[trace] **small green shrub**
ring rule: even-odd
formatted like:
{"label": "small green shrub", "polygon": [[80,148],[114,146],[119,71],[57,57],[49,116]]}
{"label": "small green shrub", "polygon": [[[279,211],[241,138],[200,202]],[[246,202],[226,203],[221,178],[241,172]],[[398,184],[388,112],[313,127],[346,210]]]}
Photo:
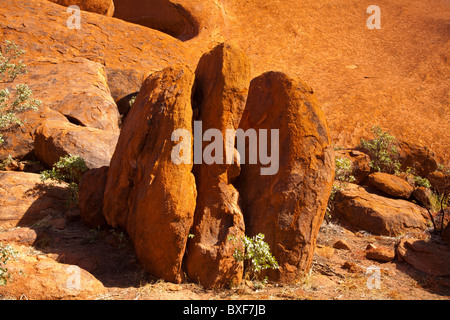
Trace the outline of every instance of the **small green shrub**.
{"label": "small green shrub", "polygon": [[374,138],[371,140],[367,140],[361,139],[360,145],[359,147],[365,150],[369,155],[371,159],[370,163],[370,167],[375,171],[389,173],[398,173],[400,169],[401,164],[398,160],[398,152],[395,146],[396,139],[391,135],[387,132],[382,130],[379,126],[373,126],[372,131]]}
{"label": "small green shrub", "polygon": [[[257,286],[262,286],[267,283],[267,277],[260,282],[257,280],[261,271],[267,269],[278,269],[279,266],[275,258],[270,251],[270,247],[264,240],[265,235],[261,234],[251,237],[245,236],[240,239],[242,245],[237,246],[233,255],[236,261],[248,261],[249,263],[248,267],[246,270],[245,277],[254,281]],[[229,235],[228,240],[236,244],[239,240],[234,237]],[[243,250],[239,249],[243,247]]]}
{"label": "small green shrub", "polygon": [[61,182],[65,182],[69,184],[70,196],[70,201],[73,205],[78,203],[78,185],[84,173],[88,171],[88,168],[84,159],[79,156],[71,155],[66,155],[68,156],[61,157],[59,161],[55,163],[52,169],[41,172],[40,177],[43,182],[49,179],[59,183]]}
{"label": "small green shrub", "polygon": [[[18,116],[19,114],[29,110],[37,110],[41,104],[41,101],[32,98],[32,92],[26,84],[17,84],[13,96],[7,88],[0,90],[0,145],[4,143],[5,141],[2,133],[23,125],[25,120],[20,119]],[[19,49],[14,43],[6,40],[4,46],[0,48],[0,82],[7,83],[14,81],[16,77],[27,72],[26,67],[21,60],[17,59],[25,52]]]}
{"label": "small green shrub", "polygon": [[353,182],[357,179],[352,175],[353,170],[351,162],[349,159],[345,158],[335,157],[335,178],[338,182],[333,183],[331,192],[326,210],[325,219],[327,222],[331,220],[331,213],[334,208],[335,198],[338,191],[346,187],[348,182],[349,183]]}
{"label": "small green shrub", "polygon": [[9,279],[11,279],[11,276],[8,269],[5,265],[11,260],[15,260],[17,255],[17,253],[13,248],[8,245],[4,246],[4,245],[0,243],[0,285],[6,285]]}
{"label": "small green shrub", "polygon": [[352,170],[353,171],[351,162],[349,159],[345,158],[336,157],[335,160],[335,180],[337,180],[343,182],[355,182],[355,178],[352,174]]}

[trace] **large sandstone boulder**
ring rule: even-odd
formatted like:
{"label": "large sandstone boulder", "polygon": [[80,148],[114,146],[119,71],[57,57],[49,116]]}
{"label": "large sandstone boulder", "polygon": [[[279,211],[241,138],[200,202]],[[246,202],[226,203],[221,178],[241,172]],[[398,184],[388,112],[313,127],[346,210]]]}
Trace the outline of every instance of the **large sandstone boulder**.
{"label": "large sandstone boulder", "polygon": [[80,7],[80,10],[84,10],[108,16],[112,16],[114,13],[114,4],[113,0],[48,0],[61,5],[66,6],[76,5]]}
{"label": "large sandstone boulder", "polygon": [[79,184],[78,191],[78,201],[81,217],[84,223],[93,228],[106,225],[106,220],[103,215],[103,199],[109,167],[106,166],[90,170],[84,174]]}
{"label": "large sandstone boulder", "polygon": [[110,131],[119,134],[120,117],[117,106],[111,95],[108,85],[105,68],[99,63],[82,58],[74,58],[60,61],[56,59],[38,59],[27,66],[28,74],[18,78],[10,85],[13,87],[22,82],[27,83],[33,93],[32,97],[43,102],[38,111],[29,111],[19,116],[24,120],[24,125],[4,135],[7,140],[0,151],[0,158],[8,155],[21,159],[32,153],[34,148],[33,135],[37,127],[46,119],[72,123],[79,126],[96,128],[100,130]]}
{"label": "large sandstone boulder", "polygon": [[[188,276],[193,280],[198,281],[206,288],[227,286],[240,283],[243,275],[243,262],[237,262],[233,255],[235,247],[229,240],[229,236],[239,239],[245,236],[244,218],[238,202],[239,194],[231,182],[239,172],[239,163],[227,164],[225,152],[219,159],[211,164],[206,163],[194,165],[194,173],[196,180],[198,196],[193,229],[193,239],[189,240],[186,257],[186,268]],[[226,44],[220,44],[211,51],[203,56],[199,63],[196,73],[194,99],[199,115],[199,119],[202,123],[202,133],[210,129],[218,129],[225,138],[227,129],[236,130],[243,112],[250,81],[250,62],[243,52],[235,46]],[[228,143],[223,138],[218,144],[225,151]],[[234,155],[234,139],[231,145],[231,151]],[[202,150],[209,143],[203,142]]]}
{"label": "large sandstone boulder", "polygon": [[[43,101],[42,107],[50,107],[62,112],[72,123],[113,131],[118,130],[118,112],[111,95],[123,97],[138,91],[144,77],[153,72],[175,63],[191,61],[185,57],[185,46],[179,41],[158,31],[109,17],[85,11],[81,13],[81,28],[71,30],[65,25],[71,14],[66,12],[66,8],[48,1],[38,0],[2,0],[0,4],[0,15],[5,18],[0,19],[0,38],[14,42],[26,51],[22,57],[28,69],[28,74],[17,78],[15,82],[30,84],[34,97]],[[0,161],[10,154],[15,158],[22,158],[32,153],[33,149],[32,135],[40,121],[29,121],[26,125],[13,132],[12,139],[8,134],[7,143],[0,151]],[[70,1],[70,4],[82,3],[88,5],[103,1]],[[15,137],[15,133],[19,133],[21,137]],[[113,89],[109,93],[108,85]],[[28,120],[34,117],[26,115]]]}
{"label": "large sandstone boulder", "polygon": [[31,110],[24,112],[19,115],[20,119],[23,121],[24,125],[9,131],[3,132],[2,134],[5,141],[0,148],[0,161],[4,160],[9,156],[19,160],[30,158],[33,154],[34,148],[34,132],[37,126],[48,119],[56,121],[67,122],[67,120],[63,115],[58,112],[53,110],[46,106],[41,106],[38,111]]}
{"label": "large sandstone boulder", "polygon": [[[104,204],[103,213],[109,225],[127,230],[134,244],[137,256],[144,268],[152,275],[173,282],[180,282],[183,278],[181,267],[189,232],[193,222],[196,194],[195,180],[192,172],[192,155],[186,159],[188,163],[175,164],[172,160],[172,150],[178,144],[172,140],[172,133],[178,129],[183,129],[192,136],[192,118],[191,93],[194,80],[194,73],[184,66],[170,67],[147,77],[133,107],[128,115],[123,127],[110,166],[104,196]],[[192,144],[190,136],[188,141],[180,142],[189,149]]]}
{"label": "large sandstone boulder", "polygon": [[20,172],[16,172],[0,171],[0,229],[29,225],[38,221],[50,215],[55,215],[68,210],[69,191],[65,183],[59,184],[41,181],[39,174]]}
{"label": "large sandstone boulder", "polygon": [[368,192],[369,188],[364,188],[353,184],[349,184],[346,188],[339,191],[336,196],[334,209],[332,215],[340,220],[343,220],[353,226],[370,232],[377,235],[396,236],[406,233],[411,233],[420,232],[426,229],[428,216],[427,211],[423,208],[411,202],[401,199],[393,199],[381,196],[374,193]]}
{"label": "large sandstone boulder", "polygon": [[407,262],[415,268],[433,276],[450,276],[450,247],[447,245],[440,244],[429,241],[413,239],[402,239],[397,246],[396,251],[399,260]]}
{"label": "large sandstone boulder", "polygon": [[98,296],[106,293],[106,289],[100,281],[87,271],[77,266],[73,265],[59,263],[45,255],[31,255],[28,247],[12,245],[12,247],[17,253],[17,259],[9,261],[7,267],[12,279],[4,286],[0,286],[0,295],[6,298],[36,300],[89,300],[94,299]]}
{"label": "large sandstone boulder", "polygon": [[369,175],[368,179],[368,183],[373,186],[391,196],[401,198],[408,199],[411,195],[415,188],[408,183],[408,182],[401,178],[394,175],[389,174],[380,172],[376,172]]}
{"label": "large sandstone boulder", "polygon": [[34,152],[37,158],[48,167],[52,167],[61,157],[71,154],[80,156],[84,159],[89,169],[97,168],[108,165],[115,149],[119,134],[114,132],[101,130],[95,128],[79,126],[68,122],[53,121],[45,121],[36,129],[35,133]]}
{"label": "large sandstone boulder", "polygon": [[[310,268],[318,232],[323,219],[334,178],[334,154],[330,143],[328,126],[324,115],[311,88],[299,79],[294,79],[280,72],[268,72],[252,80],[245,109],[239,126],[245,131],[253,129],[258,131],[259,150],[263,149],[265,135],[263,130],[267,130],[267,149],[272,161],[267,161],[260,155],[257,164],[249,164],[249,157],[244,158],[241,151],[241,160],[247,160],[241,166],[241,174],[239,178],[238,189],[241,195],[246,222],[246,233],[251,236],[262,233],[280,266],[279,270],[269,270],[269,279],[281,281],[290,281],[300,276]],[[256,142],[246,141],[246,151],[256,146]],[[279,130],[277,140],[276,135],[275,130]]]}
{"label": "large sandstone boulder", "polygon": [[43,104],[60,113],[72,122],[79,125],[115,132],[119,132],[119,114],[116,103],[113,99],[108,85],[106,68],[101,64],[84,58],[73,58],[64,60],[50,59],[40,59],[29,64],[28,67],[28,76],[16,79],[16,82],[25,81],[33,92],[33,97],[42,101]]}

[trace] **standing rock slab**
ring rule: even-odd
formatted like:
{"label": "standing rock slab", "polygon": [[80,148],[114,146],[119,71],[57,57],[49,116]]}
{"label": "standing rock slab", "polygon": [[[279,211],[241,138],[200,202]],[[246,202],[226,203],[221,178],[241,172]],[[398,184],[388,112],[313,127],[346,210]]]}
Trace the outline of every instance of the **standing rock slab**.
{"label": "standing rock slab", "polygon": [[411,202],[401,199],[395,199],[384,197],[374,193],[368,192],[369,188],[365,188],[349,183],[345,189],[338,191],[332,216],[345,221],[353,226],[367,231],[377,235],[396,236],[409,232],[414,233],[420,232],[426,229],[428,212],[425,209]]}
{"label": "standing rock slab", "polygon": [[[183,129],[192,136],[192,118],[191,93],[194,80],[194,73],[184,66],[176,66],[167,68],[154,74],[146,79],[124,124],[110,166],[104,196],[104,204],[103,213],[109,225],[125,229],[132,239],[139,261],[150,274],[167,281],[179,283],[183,278],[181,267],[190,228],[193,224],[196,196],[195,180],[192,172],[192,155],[189,163],[175,164],[172,160],[172,152],[177,143],[172,140],[172,133],[178,129]],[[184,142],[187,147],[192,146],[192,140]]]}
{"label": "standing rock slab", "polygon": [[[244,217],[238,202],[239,194],[230,181],[239,173],[239,163],[227,164],[225,151],[220,160],[211,164],[203,163],[194,166],[198,195],[192,234],[195,236],[189,241],[186,257],[186,268],[189,278],[200,283],[206,288],[217,288],[241,283],[243,274],[243,263],[236,261],[233,255],[235,247],[229,240],[229,236],[239,239],[245,235]],[[202,57],[196,71],[194,103],[198,102],[199,119],[202,123],[203,132],[210,129],[218,129],[225,138],[227,129],[237,130],[243,112],[250,82],[250,61],[239,48],[228,44],[221,44]],[[222,149],[226,151],[226,139],[220,142]],[[231,153],[235,151],[233,142]],[[203,147],[209,143],[204,142]]]}
{"label": "standing rock slab", "polygon": [[78,199],[81,219],[90,227],[93,228],[106,225],[106,220],[103,215],[103,198],[109,167],[105,166],[104,167],[93,169],[84,174],[79,184],[78,193]]}
{"label": "standing rock slab", "polygon": [[414,190],[414,187],[409,184],[408,182],[401,178],[394,175],[389,174],[380,172],[376,172],[369,175],[368,179],[368,183],[373,186],[391,196],[396,197],[407,199],[409,198]]}
{"label": "standing rock slab", "polygon": [[[334,152],[330,145],[329,131],[325,117],[311,88],[299,79],[294,79],[280,72],[268,72],[252,80],[245,109],[240,125],[243,130],[255,129],[258,133],[260,142],[262,134],[259,129],[267,129],[268,153],[272,151],[273,167],[268,170],[269,165],[258,162],[254,164],[241,164],[241,173],[238,184],[238,189],[242,197],[247,234],[251,236],[261,233],[265,235],[265,239],[280,266],[279,270],[270,270],[266,273],[272,281],[288,282],[299,277],[310,268],[318,232],[323,219],[334,178]],[[272,129],[279,129],[279,145],[276,140],[271,142]],[[245,149],[249,150],[248,140]],[[278,159],[273,154],[278,153]]]}

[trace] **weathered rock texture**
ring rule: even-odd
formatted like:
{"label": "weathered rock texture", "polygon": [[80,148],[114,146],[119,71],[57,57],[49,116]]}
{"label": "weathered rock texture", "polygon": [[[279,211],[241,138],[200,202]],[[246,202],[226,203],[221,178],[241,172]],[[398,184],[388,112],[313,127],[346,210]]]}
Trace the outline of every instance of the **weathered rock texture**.
{"label": "weathered rock texture", "polygon": [[407,199],[409,198],[414,190],[413,186],[412,186],[405,180],[394,175],[389,174],[380,172],[376,172],[369,175],[368,179],[368,183],[373,186],[391,196],[396,197]]}
{"label": "weathered rock texture", "polygon": [[74,265],[64,264],[58,262],[45,255],[41,255],[37,256],[28,254],[29,249],[26,247],[13,245],[13,249],[18,252],[17,261],[8,261],[8,271],[11,275],[13,281],[8,281],[7,285],[0,287],[0,295],[4,297],[16,299],[41,300],[69,300],[73,299],[82,300],[86,300],[95,299],[97,295],[101,295],[106,293],[106,289],[100,281],[87,271]]}
{"label": "weathered rock texture", "polygon": [[[256,164],[242,164],[239,180],[238,189],[242,197],[246,223],[246,233],[252,236],[262,232],[280,266],[279,270],[272,270],[267,273],[272,280],[289,281],[298,277],[310,267],[318,231],[323,219],[333,180],[334,164],[334,154],[330,144],[329,132],[325,116],[316,99],[311,88],[299,79],[294,79],[282,73],[276,72],[268,72],[252,80],[245,109],[240,125],[243,130],[254,129],[268,129],[268,153],[276,141],[270,141],[271,129],[279,129],[279,148],[273,148],[279,153],[279,160],[275,159],[274,164],[278,165],[278,171],[273,175],[262,175],[261,168],[268,165]],[[249,146],[247,140],[247,151]]]}
{"label": "weathered rock texture", "polygon": [[[39,112],[28,112],[22,116],[28,120],[25,125],[5,136],[7,141],[0,149],[0,161],[10,154],[16,158],[23,158],[33,153],[33,133],[44,117],[59,121],[64,119],[80,126],[92,127],[107,131],[119,132],[119,115],[115,102],[128,95],[138,91],[143,79],[151,73],[173,64],[186,61],[184,45],[179,41],[158,31],[109,17],[85,11],[81,11],[81,29],[69,29],[66,24],[71,14],[66,12],[66,8],[45,0],[5,0],[0,2],[0,38],[14,42],[26,51],[22,57],[28,69],[28,74],[17,78],[15,83],[27,83],[33,91],[33,97],[42,100],[42,105]],[[48,108],[56,110],[57,115],[53,113],[49,115]],[[87,5],[101,2],[97,1],[82,2]]]}
{"label": "weathered rock texture", "polygon": [[450,249],[448,245],[435,243],[428,241],[413,239],[402,239],[395,250],[400,261],[405,261],[417,269],[433,276],[450,276]]}
{"label": "weathered rock texture", "polygon": [[0,229],[28,225],[36,222],[49,215],[65,212],[68,208],[69,192],[65,183],[58,184],[41,181],[39,174],[20,172],[16,172],[0,171]]}
{"label": "weathered rock texture", "polygon": [[[198,193],[193,232],[194,237],[189,242],[186,258],[187,275],[193,280],[198,281],[205,287],[221,287],[240,283],[243,275],[243,263],[236,261],[233,255],[235,247],[228,237],[239,239],[245,235],[244,218],[238,202],[239,194],[231,182],[239,173],[239,163],[227,164],[225,151],[217,163],[195,165],[194,170]],[[196,71],[194,103],[198,103],[195,107],[198,111],[203,131],[210,129],[219,129],[224,139],[218,143],[226,151],[226,142],[225,138],[227,129],[237,130],[244,108],[250,81],[250,62],[243,52],[233,45],[221,44],[202,57]],[[234,139],[231,148],[234,156]],[[212,142],[204,142],[203,147]]]}
{"label": "weathered rock texture", "polygon": [[426,146],[424,145],[420,145],[405,141],[398,141],[396,150],[397,148],[400,164],[401,162],[401,170],[404,171],[408,170],[408,168],[412,168],[416,174],[420,176],[425,177],[429,174],[437,169],[437,163],[435,157],[435,153]]}
{"label": "weathered rock texture", "polygon": [[78,126],[68,122],[50,121],[44,121],[36,130],[35,133],[34,152],[37,158],[48,167],[51,167],[62,157],[70,154],[82,157],[86,162],[89,169],[98,168],[104,166],[108,166],[120,134],[109,131],[105,131],[89,127]]}
{"label": "weathered rock texture", "polygon": [[333,214],[333,216],[348,223],[353,226],[370,232],[377,235],[396,236],[409,232],[412,233],[424,231],[427,226],[427,211],[423,208],[411,202],[401,199],[393,199],[381,196],[367,191],[367,189],[353,184],[349,184],[346,188],[337,192]]}
{"label": "weathered rock texture", "polygon": [[114,13],[114,4],[113,0],[49,0],[49,1],[65,6],[77,5],[81,10],[89,11],[92,12],[108,16],[112,16]]}
{"label": "weathered rock texture", "polygon": [[170,140],[175,129],[185,129],[192,134],[192,118],[191,93],[194,80],[194,73],[181,65],[158,72],[146,79],[132,109],[125,122],[110,165],[104,197],[104,215],[108,223],[114,227],[120,227],[127,230],[134,244],[138,259],[147,271],[157,277],[173,282],[180,282],[183,277],[181,266],[189,231],[192,225],[195,207],[196,193],[195,181],[192,172],[192,161],[188,164],[173,164],[171,157],[172,150],[176,143]]}
{"label": "weathered rock texture", "polygon": [[198,28],[197,23],[189,12],[181,5],[168,0],[154,0],[150,1],[142,0],[116,0],[114,1],[116,8],[114,16],[118,18],[154,29],[156,29],[173,36],[181,40],[187,40],[192,38],[198,34]]}

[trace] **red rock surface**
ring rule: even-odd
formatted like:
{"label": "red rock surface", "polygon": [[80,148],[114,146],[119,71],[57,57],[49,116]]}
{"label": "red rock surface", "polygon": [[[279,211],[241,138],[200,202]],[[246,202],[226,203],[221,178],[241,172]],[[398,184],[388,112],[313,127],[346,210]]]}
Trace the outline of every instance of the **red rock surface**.
{"label": "red rock surface", "polygon": [[[239,163],[227,164],[226,155],[226,139],[218,142],[224,151],[219,163],[195,165],[194,170],[198,194],[193,229],[194,238],[189,241],[186,257],[186,263],[187,273],[190,278],[198,281],[207,288],[215,288],[239,284],[243,276],[243,263],[235,260],[234,255],[235,246],[229,241],[230,236],[240,240],[245,234],[244,217],[238,202],[239,198],[239,193],[231,183],[239,172]],[[227,129],[237,130],[244,108],[250,81],[250,64],[248,59],[242,51],[235,46],[227,44],[220,44],[202,57],[196,71],[194,102],[198,111],[198,120],[202,122],[202,130],[218,129],[225,138]],[[203,142],[204,149],[211,142]]]}
{"label": "red rock surface", "polygon": [[[252,80],[245,109],[239,127],[246,131],[252,128],[258,132],[258,141],[253,143],[260,143],[262,138],[261,129],[267,130],[267,152],[273,156],[271,163],[263,163],[260,155],[256,164],[250,164],[248,153],[242,165],[237,186],[242,198],[243,209],[245,213],[246,233],[252,237],[260,233],[265,234],[265,239],[279,264],[279,270],[268,270],[269,279],[276,281],[287,282],[295,280],[310,268],[317,235],[324,216],[334,177],[334,153],[331,147],[328,127],[323,111],[318,104],[312,89],[298,78],[292,78],[280,72],[268,72]],[[272,137],[274,130],[279,130],[277,139]],[[247,141],[245,150],[249,151],[252,144]],[[267,167],[271,167],[270,172],[262,173]]]}
{"label": "red rock surface", "polygon": [[189,164],[175,164],[172,160],[172,150],[176,143],[171,141],[172,133],[177,129],[185,129],[192,134],[192,117],[191,94],[195,74],[183,65],[164,69],[147,78],[125,122],[110,165],[104,196],[104,215],[108,223],[114,227],[119,227],[127,231],[133,241],[137,256],[144,268],[151,274],[159,278],[178,283],[185,278],[181,267],[189,232],[193,222],[195,206],[196,192],[195,180],[192,172],[192,157]]}
{"label": "red rock surface", "polygon": [[368,183],[373,186],[391,196],[396,197],[407,199],[409,198],[414,190],[413,186],[411,186],[408,182],[401,178],[394,175],[389,174],[380,172],[376,172],[369,175],[368,179]]}
{"label": "red rock surface", "polygon": [[341,221],[349,223],[351,226],[365,230],[377,235],[398,236],[407,232],[418,233],[426,229],[428,216],[427,211],[423,208],[411,202],[401,199],[393,199],[381,196],[367,191],[368,189],[353,184],[349,184],[346,188],[341,190],[337,193],[335,206],[332,215]]}
{"label": "red rock surface", "polygon": [[68,211],[67,203],[69,198],[69,193],[67,189],[67,184],[52,184],[48,182],[43,183],[38,174],[21,172],[8,172],[0,171],[0,229],[8,228],[35,223],[47,216],[55,213]]}
{"label": "red rock surface", "polygon": [[112,16],[114,12],[114,4],[113,0],[48,0],[61,5],[66,6],[76,5],[82,10],[88,11],[108,16]]}
{"label": "red rock surface", "polygon": [[87,300],[92,299],[97,295],[104,294],[106,290],[102,283],[86,270],[74,265],[60,263],[45,255],[41,255],[37,256],[29,253],[29,248],[21,246],[13,246],[14,250],[18,253],[16,261],[12,261],[8,262],[8,269],[13,281],[9,281],[6,286],[0,286],[0,295],[16,299],[41,300],[69,300],[74,299]]}
{"label": "red rock surface", "polygon": [[450,17],[449,3],[445,0],[377,1],[381,14],[381,30],[369,30],[365,24],[369,16],[366,11],[370,4],[356,0],[344,0],[320,2],[313,0],[300,1],[278,0],[268,2],[263,0],[247,1],[221,1],[177,0],[201,23],[199,36],[187,42],[193,44],[193,50],[198,50],[198,45],[205,45],[212,39],[234,40],[251,59],[254,77],[271,70],[284,71],[301,78],[314,88],[320,103],[323,107],[329,123],[332,141],[338,145],[353,147],[358,144],[361,137],[369,138],[372,125],[379,125],[399,139],[427,146],[435,151],[439,161],[449,164],[448,152],[450,137],[450,124],[448,112],[449,51],[447,22]]}

